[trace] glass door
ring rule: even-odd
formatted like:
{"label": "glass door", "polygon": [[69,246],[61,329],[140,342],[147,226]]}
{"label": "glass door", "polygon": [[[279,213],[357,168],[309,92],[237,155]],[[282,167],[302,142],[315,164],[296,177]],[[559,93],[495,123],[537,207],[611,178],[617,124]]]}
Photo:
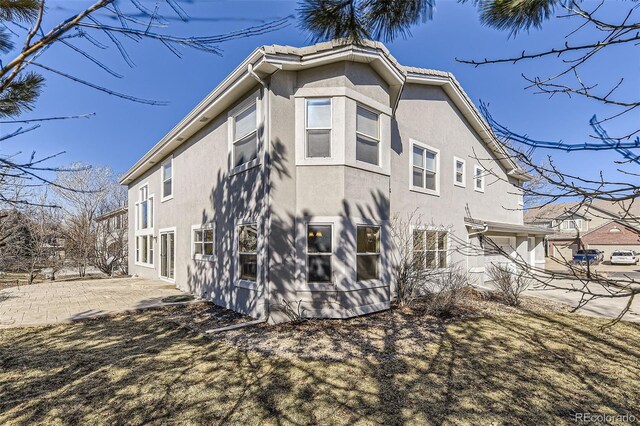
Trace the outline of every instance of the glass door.
{"label": "glass door", "polygon": [[160,277],[168,279],[174,279],[175,259],[175,234],[172,230],[171,232],[165,232],[160,234]]}

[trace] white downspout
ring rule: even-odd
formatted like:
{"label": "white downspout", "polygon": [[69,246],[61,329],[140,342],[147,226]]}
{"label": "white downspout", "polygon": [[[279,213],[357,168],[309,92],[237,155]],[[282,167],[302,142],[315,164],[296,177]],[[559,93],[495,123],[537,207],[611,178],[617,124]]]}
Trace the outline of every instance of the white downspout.
{"label": "white downspout", "polygon": [[263,136],[264,148],[263,165],[265,171],[263,180],[264,189],[263,193],[265,198],[264,202],[263,223],[264,229],[263,248],[263,252],[265,263],[264,268],[263,279],[265,284],[263,288],[264,296],[265,316],[263,320],[267,322],[270,315],[269,296],[270,292],[269,285],[269,263],[270,259],[269,244],[269,237],[271,224],[270,203],[270,164],[267,164],[269,158],[270,142],[271,113],[269,101],[270,97],[269,95],[270,91],[269,86],[265,81],[256,74],[253,68],[253,64],[248,64],[247,71],[263,88],[262,100],[264,123]]}

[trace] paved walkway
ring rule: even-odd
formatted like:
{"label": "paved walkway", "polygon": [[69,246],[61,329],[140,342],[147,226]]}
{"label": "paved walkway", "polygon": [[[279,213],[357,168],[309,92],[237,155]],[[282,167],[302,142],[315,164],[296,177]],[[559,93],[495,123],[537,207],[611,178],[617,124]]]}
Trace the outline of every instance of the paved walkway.
{"label": "paved walkway", "polygon": [[137,309],[164,305],[162,299],[168,296],[184,294],[172,284],[164,282],[137,278],[120,278],[118,279],[98,279],[82,281],[56,282],[15,287],[0,291],[0,328],[15,327],[59,323]]}

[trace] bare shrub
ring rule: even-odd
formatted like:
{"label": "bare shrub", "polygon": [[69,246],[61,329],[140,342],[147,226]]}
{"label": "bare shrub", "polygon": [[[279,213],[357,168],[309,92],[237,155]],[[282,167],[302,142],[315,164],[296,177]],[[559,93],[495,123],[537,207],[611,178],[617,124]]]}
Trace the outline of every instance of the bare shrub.
{"label": "bare shrub", "polygon": [[511,306],[519,306],[521,299],[521,294],[530,286],[532,279],[524,270],[514,270],[505,265],[491,264],[487,270],[489,276],[504,302]]}
{"label": "bare shrub", "polygon": [[439,317],[448,317],[452,315],[455,309],[466,296],[468,292],[469,276],[463,272],[459,266],[454,266],[449,268],[433,273],[425,283],[425,299],[427,303],[427,313]]}

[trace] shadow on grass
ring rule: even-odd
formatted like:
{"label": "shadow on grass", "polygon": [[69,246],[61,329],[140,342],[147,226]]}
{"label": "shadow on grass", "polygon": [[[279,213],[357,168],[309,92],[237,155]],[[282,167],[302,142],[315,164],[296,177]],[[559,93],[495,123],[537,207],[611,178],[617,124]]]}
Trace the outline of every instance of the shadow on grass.
{"label": "shadow on grass", "polygon": [[[445,324],[393,312],[366,327],[357,321],[327,321],[323,325],[256,328],[263,333],[275,333],[287,348],[308,345],[308,336],[325,345],[333,360],[305,359],[297,353],[284,356],[240,349],[222,340],[212,340],[177,327],[161,318],[152,310],[140,314],[93,320],[53,327],[0,331],[0,423],[123,423],[132,424],[178,422],[231,423],[353,424],[359,422],[379,424],[512,423],[538,424],[569,423],[573,412],[633,413],[640,405],[637,383],[640,373],[640,350],[630,342],[640,342],[640,327],[626,322],[603,332],[596,328],[603,321],[579,316],[547,315],[510,315],[453,322]],[[298,332],[299,341],[289,341]]]}

